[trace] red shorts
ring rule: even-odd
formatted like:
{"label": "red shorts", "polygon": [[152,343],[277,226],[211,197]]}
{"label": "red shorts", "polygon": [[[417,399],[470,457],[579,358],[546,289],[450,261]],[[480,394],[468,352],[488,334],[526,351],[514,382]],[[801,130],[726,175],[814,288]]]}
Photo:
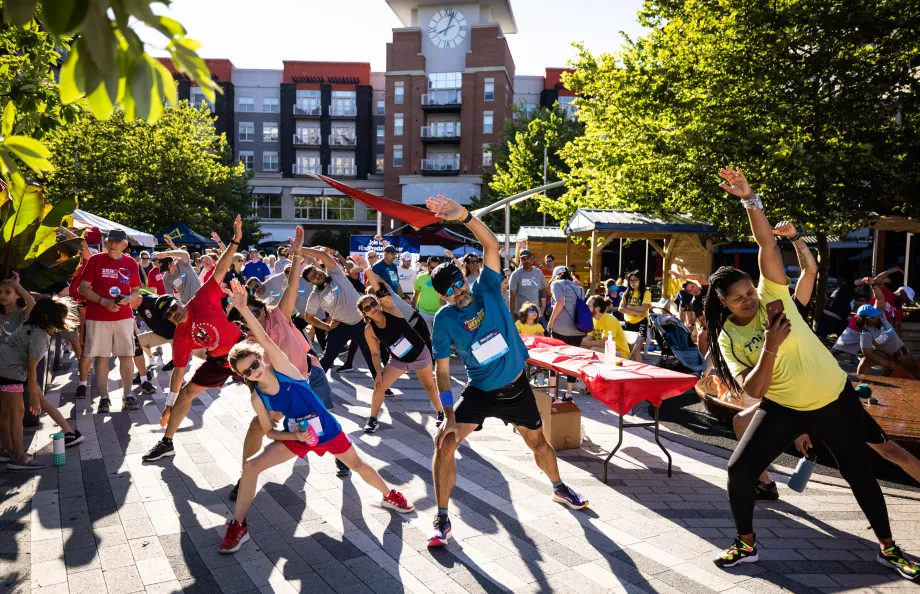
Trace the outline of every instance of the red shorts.
{"label": "red shorts", "polygon": [[205,360],[196,370],[189,382],[205,388],[210,388],[221,387],[231,376],[242,382],[242,378],[235,373],[231,368],[226,357],[216,358],[207,356]]}
{"label": "red shorts", "polygon": [[314,447],[309,447],[306,443],[294,440],[288,440],[282,442],[289,450],[301,458],[305,458],[309,451],[321,456],[328,452],[334,455],[339,455],[345,453],[352,445],[344,431],[340,431],[338,435],[332,439],[324,443],[318,444]]}

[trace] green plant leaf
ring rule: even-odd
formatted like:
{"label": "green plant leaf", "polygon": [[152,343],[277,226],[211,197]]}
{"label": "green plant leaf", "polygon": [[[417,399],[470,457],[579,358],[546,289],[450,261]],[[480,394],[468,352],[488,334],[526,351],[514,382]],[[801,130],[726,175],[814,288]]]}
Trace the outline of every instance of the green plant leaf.
{"label": "green plant leaf", "polygon": [[10,270],[20,269],[32,245],[36,233],[41,224],[41,218],[44,211],[44,202],[41,188],[37,183],[27,182],[17,175],[13,177],[12,182],[8,190],[11,196],[12,209],[7,219],[3,221],[2,238],[5,244],[2,256],[4,261],[2,269],[6,274]]}
{"label": "green plant leaf", "polygon": [[4,137],[8,136],[12,133],[15,116],[15,106],[13,101],[9,101],[4,109],[2,121],[2,126],[0,126],[0,132]]}
{"label": "green plant leaf", "polygon": [[173,19],[163,16],[158,16],[155,28],[168,37],[183,37],[187,34],[185,28],[179,23]]}
{"label": "green plant leaf", "polygon": [[63,104],[67,105],[75,102],[84,96],[82,81],[77,79],[82,77],[82,72],[78,72],[78,64],[80,63],[81,43],[80,39],[72,45],[71,50],[61,69],[59,87],[61,100]]}
{"label": "green plant leaf", "polygon": [[25,136],[12,136],[5,138],[4,143],[5,147],[25,163],[29,167],[36,172],[53,170],[53,166],[48,159],[51,155],[47,148],[40,142],[32,138]]}
{"label": "green plant leaf", "polygon": [[42,21],[53,34],[64,35],[75,32],[86,16],[91,0],[54,0],[43,4],[43,9]]}
{"label": "green plant leaf", "polygon": [[82,243],[82,238],[75,238],[54,244],[38,257],[30,261],[24,269],[19,269],[23,287],[32,291],[42,292],[66,282],[71,278],[78,268],[80,261],[79,255]]}
{"label": "green plant leaf", "polygon": [[64,220],[71,216],[77,205],[76,195],[71,195],[62,199],[52,206],[46,205],[47,212],[42,216],[41,225],[35,233],[35,237],[28,253],[23,260],[25,264],[49,250],[56,242],[56,236],[57,228],[62,225]]}
{"label": "green plant leaf", "polygon": [[136,61],[134,71],[131,77],[131,95],[134,102],[134,108],[135,116],[147,120],[151,114],[153,102],[157,100],[154,96],[155,85],[154,74],[148,59],[142,58]]}
{"label": "green plant leaf", "polygon": [[[117,40],[114,34],[112,23],[106,12],[108,2],[101,0],[92,0],[91,4],[81,25],[81,40],[85,42],[86,57],[90,59],[99,71],[104,73],[115,67],[117,51]],[[88,93],[96,87],[87,88]]]}
{"label": "green plant leaf", "polygon": [[33,17],[35,9],[38,0],[5,0],[3,10],[4,14],[13,25],[22,26],[29,22]]}

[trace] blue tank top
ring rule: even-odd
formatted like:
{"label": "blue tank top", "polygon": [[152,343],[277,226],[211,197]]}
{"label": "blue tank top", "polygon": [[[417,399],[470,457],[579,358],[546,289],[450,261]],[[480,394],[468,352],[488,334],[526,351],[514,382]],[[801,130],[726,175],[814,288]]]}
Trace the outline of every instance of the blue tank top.
{"label": "blue tank top", "polygon": [[264,405],[269,411],[284,413],[284,431],[293,432],[295,427],[303,420],[308,420],[319,438],[319,443],[325,443],[336,437],[342,430],[340,425],[334,416],[330,414],[305,380],[295,380],[275,370],[275,374],[278,379],[280,388],[278,394],[270,395],[264,393],[256,387],[256,392]]}

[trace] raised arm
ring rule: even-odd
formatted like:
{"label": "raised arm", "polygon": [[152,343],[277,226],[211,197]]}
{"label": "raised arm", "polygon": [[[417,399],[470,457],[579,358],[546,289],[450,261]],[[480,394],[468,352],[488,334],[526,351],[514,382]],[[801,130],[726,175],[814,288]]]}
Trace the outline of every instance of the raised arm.
{"label": "raised arm", "polygon": [[237,280],[232,280],[229,295],[232,305],[237,309],[256,340],[264,349],[275,369],[281,373],[295,379],[304,379],[300,371],[292,364],[287,356],[272,340],[267,334],[262,326],[249,309],[247,305],[247,292]]}
{"label": "raised arm", "polygon": [[26,314],[30,313],[36,302],[30,293],[21,286],[20,281],[20,277],[17,272],[13,271],[11,276],[12,278],[12,286],[16,293],[22,298],[25,303],[25,312]]}
{"label": "raised arm", "polygon": [[437,217],[446,220],[458,220],[468,228],[482,245],[483,251],[483,264],[496,272],[501,273],[501,260],[498,239],[488,227],[465,208],[454,201],[438,194],[438,196],[427,199],[426,207],[435,213]]}
{"label": "raised arm", "polygon": [[185,250],[174,249],[176,250],[173,250],[158,252],[152,255],[152,258],[157,260],[169,257],[176,259],[180,259],[187,263],[191,262],[190,261],[190,254]]}
{"label": "raised arm", "polygon": [[773,234],[773,229],[763,211],[761,202],[752,189],[741,170],[726,167],[720,170],[720,175],[725,181],[719,185],[724,190],[741,199],[742,203],[746,209],[754,238],[759,247],[759,268],[762,275],[772,282],[779,284],[786,284],[786,276],[781,254]]}
{"label": "raised arm", "polygon": [[305,256],[313,258],[321,263],[328,269],[339,265],[337,261],[330,255],[324,251],[311,248],[302,248],[301,253]]}
{"label": "raised arm", "polygon": [[670,271],[671,276],[676,279],[683,279],[690,280],[694,281],[698,283],[702,286],[705,286],[709,284],[708,278],[704,276],[690,273],[682,274],[675,271]]}
{"label": "raised arm", "polygon": [[[381,283],[379,278],[371,268],[365,269],[365,277],[367,285],[373,289],[383,310],[388,313],[397,317],[404,318],[398,307],[394,304],[390,290],[385,283]],[[383,296],[377,293],[383,288],[387,292],[387,296]],[[356,258],[362,258],[360,255]]]}
{"label": "raised arm", "polygon": [[792,243],[795,250],[801,272],[800,276],[795,289],[795,299],[804,306],[810,302],[813,292],[818,270],[816,262],[805,242],[796,229],[791,221],[780,221],[774,230],[775,235],[788,238]]}
{"label": "raised arm", "polygon": [[290,270],[287,279],[287,285],[283,293],[278,306],[287,317],[292,317],[295,307],[300,284],[300,271],[303,259],[300,253],[303,244],[304,232],[301,226],[295,227],[295,237],[291,240],[291,246],[292,260],[290,266]]}
{"label": "raised arm", "polygon": [[216,242],[218,246],[220,251],[222,252],[226,249],[226,245],[222,242],[218,234],[217,233],[212,231],[211,235],[211,239]]}
{"label": "raised arm", "polygon": [[215,266],[212,276],[220,282],[231,268],[232,260],[240,241],[242,237],[242,219],[238,214],[233,224],[233,236],[227,248],[222,252],[221,256]]}

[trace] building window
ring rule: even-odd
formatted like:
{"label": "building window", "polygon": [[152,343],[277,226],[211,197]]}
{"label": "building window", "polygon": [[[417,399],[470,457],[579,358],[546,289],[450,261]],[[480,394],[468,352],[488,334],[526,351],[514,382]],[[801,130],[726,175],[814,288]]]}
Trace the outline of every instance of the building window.
{"label": "building window", "polygon": [[320,156],[315,154],[311,155],[308,153],[306,154],[298,154],[297,159],[293,167],[293,171],[294,175],[304,175],[312,173],[323,174]]}
{"label": "building window", "polygon": [[558,101],[559,106],[568,116],[575,117],[577,110],[577,108],[573,102],[576,97],[572,96],[559,96]]}
{"label": "building window", "polygon": [[321,115],[321,94],[319,90],[296,90],[296,101],[294,109],[294,114],[309,115]]}
{"label": "building window", "polygon": [[484,144],[482,148],[482,166],[487,167],[492,166],[493,162],[492,157],[492,148],[491,144]]}
{"label": "building window", "polygon": [[319,196],[314,197],[294,196],[294,214],[296,219],[303,219],[322,220],[323,216],[323,198]]}
{"label": "building window", "polygon": [[277,113],[280,111],[279,104],[279,98],[273,97],[267,97],[263,99],[263,112],[270,113]]}
{"label": "building window", "polygon": [[449,72],[447,73],[434,73],[429,75],[429,90],[446,89],[460,89],[462,86],[462,72]]}
{"label": "building window", "polygon": [[281,204],[282,200],[281,196],[258,196],[254,196],[253,206],[257,216],[261,219],[278,219],[282,218],[282,208]]}
{"label": "building window", "polygon": [[251,151],[240,151],[239,156],[240,162],[244,164],[246,170],[251,171],[254,166],[254,153]]}
{"label": "building window", "polygon": [[326,199],[326,220],[341,220],[345,221],[354,220],[354,201],[348,197],[328,196]]}
{"label": "building window", "polygon": [[403,136],[403,114],[394,114],[394,136]]}
{"label": "building window", "polygon": [[294,196],[294,215],[297,219],[320,220],[354,220],[354,201],[346,197],[332,196]]}
{"label": "building window", "polygon": [[196,108],[201,108],[202,101],[206,103],[208,109],[212,111],[214,110],[213,104],[207,100],[201,88],[197,87],[192,87],[190,90],[190,105]]}
{"label": "building window", "polygon": [[376,142],[379,144],[383,144],[385,141],[385,125],[377,125]]}
{"label": "building window", "polygon": [[404,104],[404,82],[394,82],[394,104]]}
{"label": "building window", "polygon": [[335,176],[352,176],[356,175],[356,169],[355,158],[352,156],[332,155],[329,167],[328,175]]}
{"label": "building window", "polygon": [[384,172],[384,162],[385,160],[383,156],[377,156],[376,159],[376,165],[375,172],[379,174],[385,173]]}
{"label": "building window", "polygon": [[494,96],[495,86],[494,79],[490,78],[486,78],[484,86],[484,101],[494,101]]}
{"label": "building window", "polygon": [[264,151],[263,154],[263,172],[278,172],[278,152],[274,151]]}
{"label": "building window", "polygon": [[493,123],[494,117],[492,111],[484,111],[483,114],[483,134],[489,134],[493,133]]}
{"label": "building window", "polygon": [[274,122],[263,122],[262,126],[263,128],[263,142],[277,142],[279,139],[279,132],[278,123]]}
{"label": "building window", "polygon": [[393,151],[393,167],[403,167],[403,149],[402,145],[395,145]]}
{"label": "building window", "polygon": [[330,115],[341,116],[352,116],[356,115],[356,91],[332,91],[330,111]]}
{"label": "building window", "polygon": [[239,127],[239,141],[254,141],[254,123],[250,122],[240,122]]}
{"label": "building window", "polygon": [[369,207],[367,207],[366,210],[366,220],[371,221],[376,221],[377,219],[377,210]]}
{"label": "building window", "polygon": [[379,99],[378,101],[377,99],[376,115],[385,115],[385,100],[383,99]]}
{"label": "building window", "polygon": [[254,112],[254,99],[251,97],[238,97],[238,111],[243,112]]}

